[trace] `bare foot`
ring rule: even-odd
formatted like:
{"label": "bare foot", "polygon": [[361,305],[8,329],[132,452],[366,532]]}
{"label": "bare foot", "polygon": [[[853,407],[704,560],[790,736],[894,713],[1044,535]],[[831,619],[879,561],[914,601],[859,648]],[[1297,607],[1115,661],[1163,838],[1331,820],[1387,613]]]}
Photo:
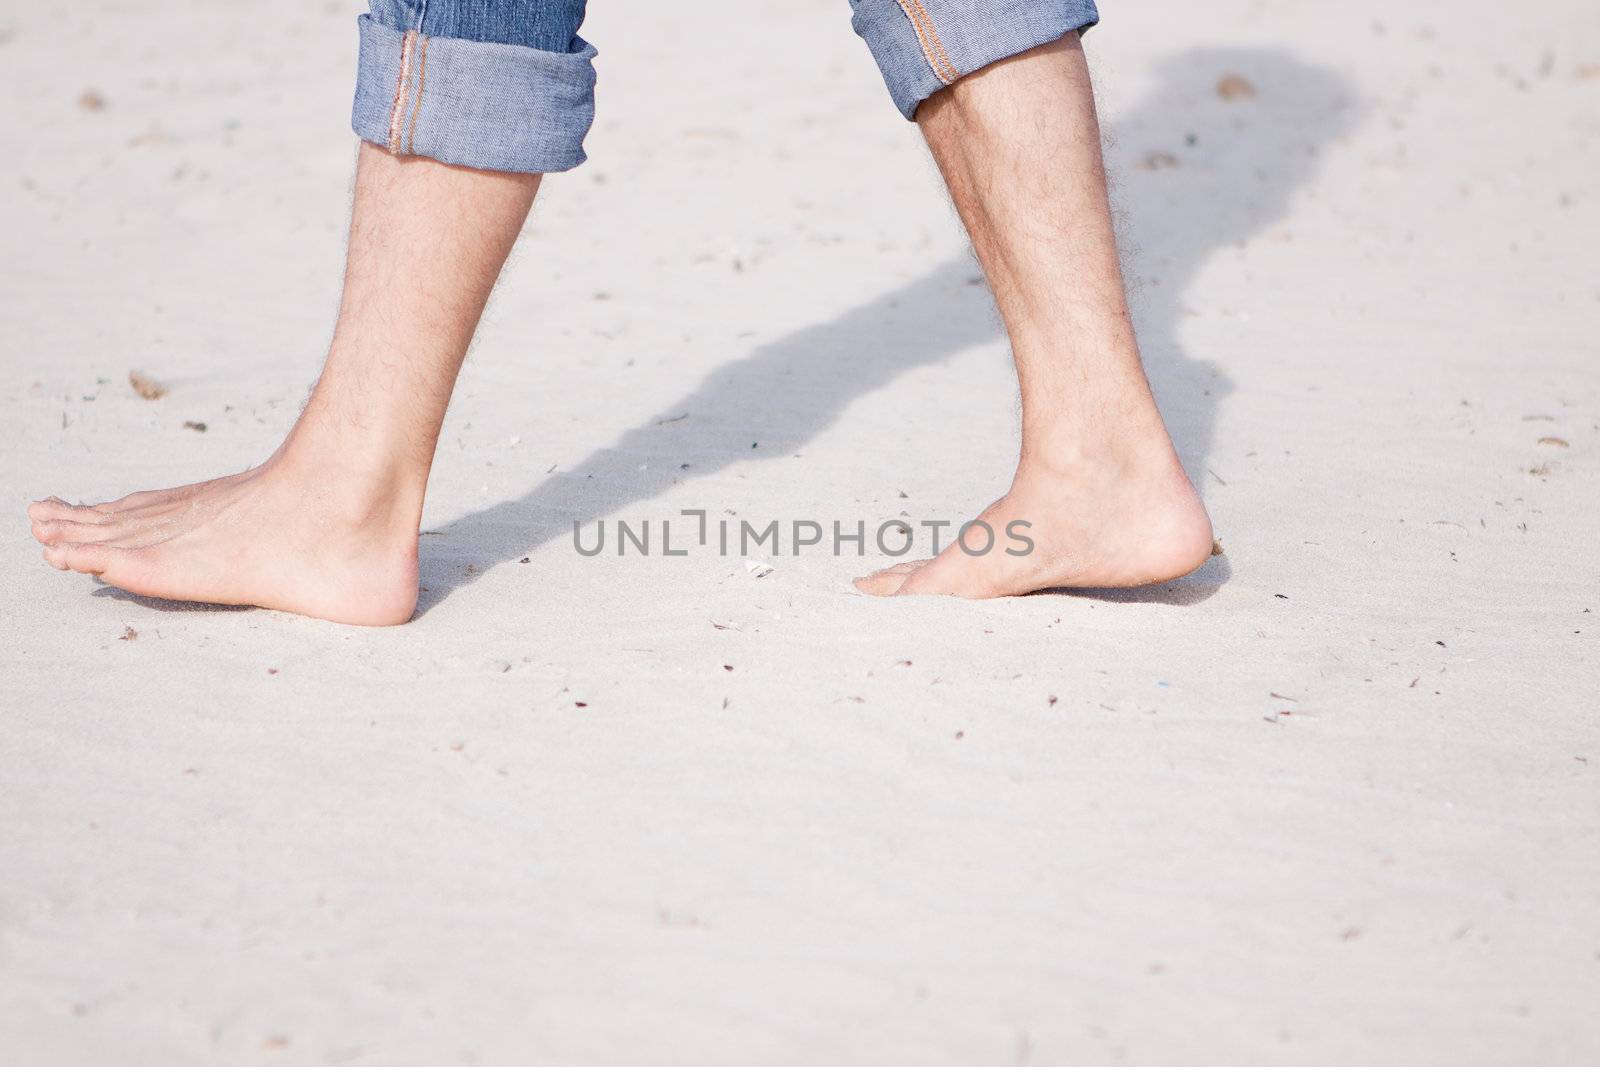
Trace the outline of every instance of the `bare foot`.
{"label": "bare foot", "polygon": [[421,496],[412,505],[409,494],[335,487],[325,467],[314,474],[279,455],[261,466],[233,476],[162,491],[140,492],[103,505],[75,506],[53,497],[28,507],[34,537],[44,546],[43,558],[57,568],[96,575],[109,584],[144,596],[219,604],[261,606],[359,626],[405,623],[414,612],[418,593],[417,538]]}
{"label": "bare foot", "polygon": [[952,543],[933,559],[903,563],[856,580],[858,589],[876,595],[946,594],[976,599],[1014,595],[1050,588],[1102,588],[1147,585],[1183,576],[1203,564],[1212,550],[1212,527],[1203,505],[1171,451],[1157,448],[1152,459],[1123,463],[1101,463],[1074,470],[1024,460],[1008,493],[978,516],[993,532],[993,545],[983,527],[973,526],[962,543]]}

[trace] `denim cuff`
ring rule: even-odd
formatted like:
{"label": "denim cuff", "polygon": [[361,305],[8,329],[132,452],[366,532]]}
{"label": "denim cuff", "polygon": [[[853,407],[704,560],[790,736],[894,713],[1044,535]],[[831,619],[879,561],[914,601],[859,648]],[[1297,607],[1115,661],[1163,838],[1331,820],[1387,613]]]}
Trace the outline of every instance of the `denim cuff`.
{"label": "denim cuff", "polygon": [[489,170],[546,173],[569,170],[585,160],[582,144],[594,115],[595,48],[575,37],[576,52],[552,52],[518,45],[429,36],[390,27],[368,15],[361,15],[359,68],[351,123],[357,135],[396,154],[425,156],[448,163]]}
{"label": "denim cuff", "polygon": [[852,0],[854,27],[872,52],[897,107],[907,119],[913,119],[921,102],[942,88],[990,64],[1060,38],[1073,31],[1084,32],[1099,20],[1094,0]]}

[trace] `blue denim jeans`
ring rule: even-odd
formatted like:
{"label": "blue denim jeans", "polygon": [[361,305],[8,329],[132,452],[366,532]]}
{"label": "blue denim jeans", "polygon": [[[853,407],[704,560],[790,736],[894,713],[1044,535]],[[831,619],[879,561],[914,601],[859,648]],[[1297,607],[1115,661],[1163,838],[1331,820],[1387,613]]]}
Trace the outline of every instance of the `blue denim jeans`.
{"label": "blue denim jeans", "polygon": [[[413,154],[482,169],[541,173],[568,170],[585,160],[582,144],[594,115],[595,49],[578,35],[587,0],[369,0],[370,13],[359,17],[360,55],[352,122],[356,134],[397,154]],[[1094,0],[850,0],[855,31],[865,40],[901,113],[910,120],[923,100],[965,75],[1071,32],[1085,32],[1098,18]]]}

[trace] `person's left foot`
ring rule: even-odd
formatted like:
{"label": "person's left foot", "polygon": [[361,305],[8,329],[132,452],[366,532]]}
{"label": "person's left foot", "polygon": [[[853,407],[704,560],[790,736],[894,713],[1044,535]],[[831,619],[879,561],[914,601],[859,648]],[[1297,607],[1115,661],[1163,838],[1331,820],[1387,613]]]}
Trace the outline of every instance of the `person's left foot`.
{"label": "person's left foot", "polygon": [[1024,460],[1008,493],[978,516],[994,535],[975,525],[963,542],[950,543],[936,558],[899,564],[855,580],[856,588],[877,596],[929,594],[984,598],[1018,595],[1051,588],[1110,588],[1154,584],[1186,575],[1205,563],[1213,547],[1212,528],[1203,504],[1171,451],[1162,446],[1151,459],[1090,465],[1087,469],[1051,468],[1040,462]]}

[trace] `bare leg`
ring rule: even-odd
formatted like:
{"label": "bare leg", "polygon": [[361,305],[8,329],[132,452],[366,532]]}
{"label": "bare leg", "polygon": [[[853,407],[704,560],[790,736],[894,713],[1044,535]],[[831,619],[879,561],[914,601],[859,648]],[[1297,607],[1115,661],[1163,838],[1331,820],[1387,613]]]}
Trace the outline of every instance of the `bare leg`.
{"label": "bare leg", "polygon": [[[997,534],[994,550],[975,556],[953,544],[934,560],[904,564],[857,581],[862,590],[879,594],[942,593],[973,597],[1019,594],[1043,588],[1130,586],[1178,577],[1203,564],[1213,544],[1209,519],[1179,462],[1145,379],[1123,290],[1106,189],[1091,83],[1078,38],[1073,34],[970,75],[921,104],[917,116],[989,280],[1012,344],[1022,396],[1021,458],[1009,492],[979,516]],[[1024,520],[1035,548],[1025,556],[1007,555],[1007,526]],[[983,549],[986,535],[974,530],[967,548]]]}
{"label": "bare leg", "polygon": [[417,600],[417,540],[424,493],[438,434],[461,362],[500,269],[530,209],[540,176],[467,170],[416,157],[401,160],[365,143],[360,150],[344,294],[330,353],[311,399],[283,444],[265,463],[241,474],[175,489],[137,493],[109,503],[74,507],[54,498],[31,505],[28,512],[47,561],[58,568],[96,574],[111,584],[147,596],[228,604],[252,604],[349,623],[385,626],[409,620]]}

